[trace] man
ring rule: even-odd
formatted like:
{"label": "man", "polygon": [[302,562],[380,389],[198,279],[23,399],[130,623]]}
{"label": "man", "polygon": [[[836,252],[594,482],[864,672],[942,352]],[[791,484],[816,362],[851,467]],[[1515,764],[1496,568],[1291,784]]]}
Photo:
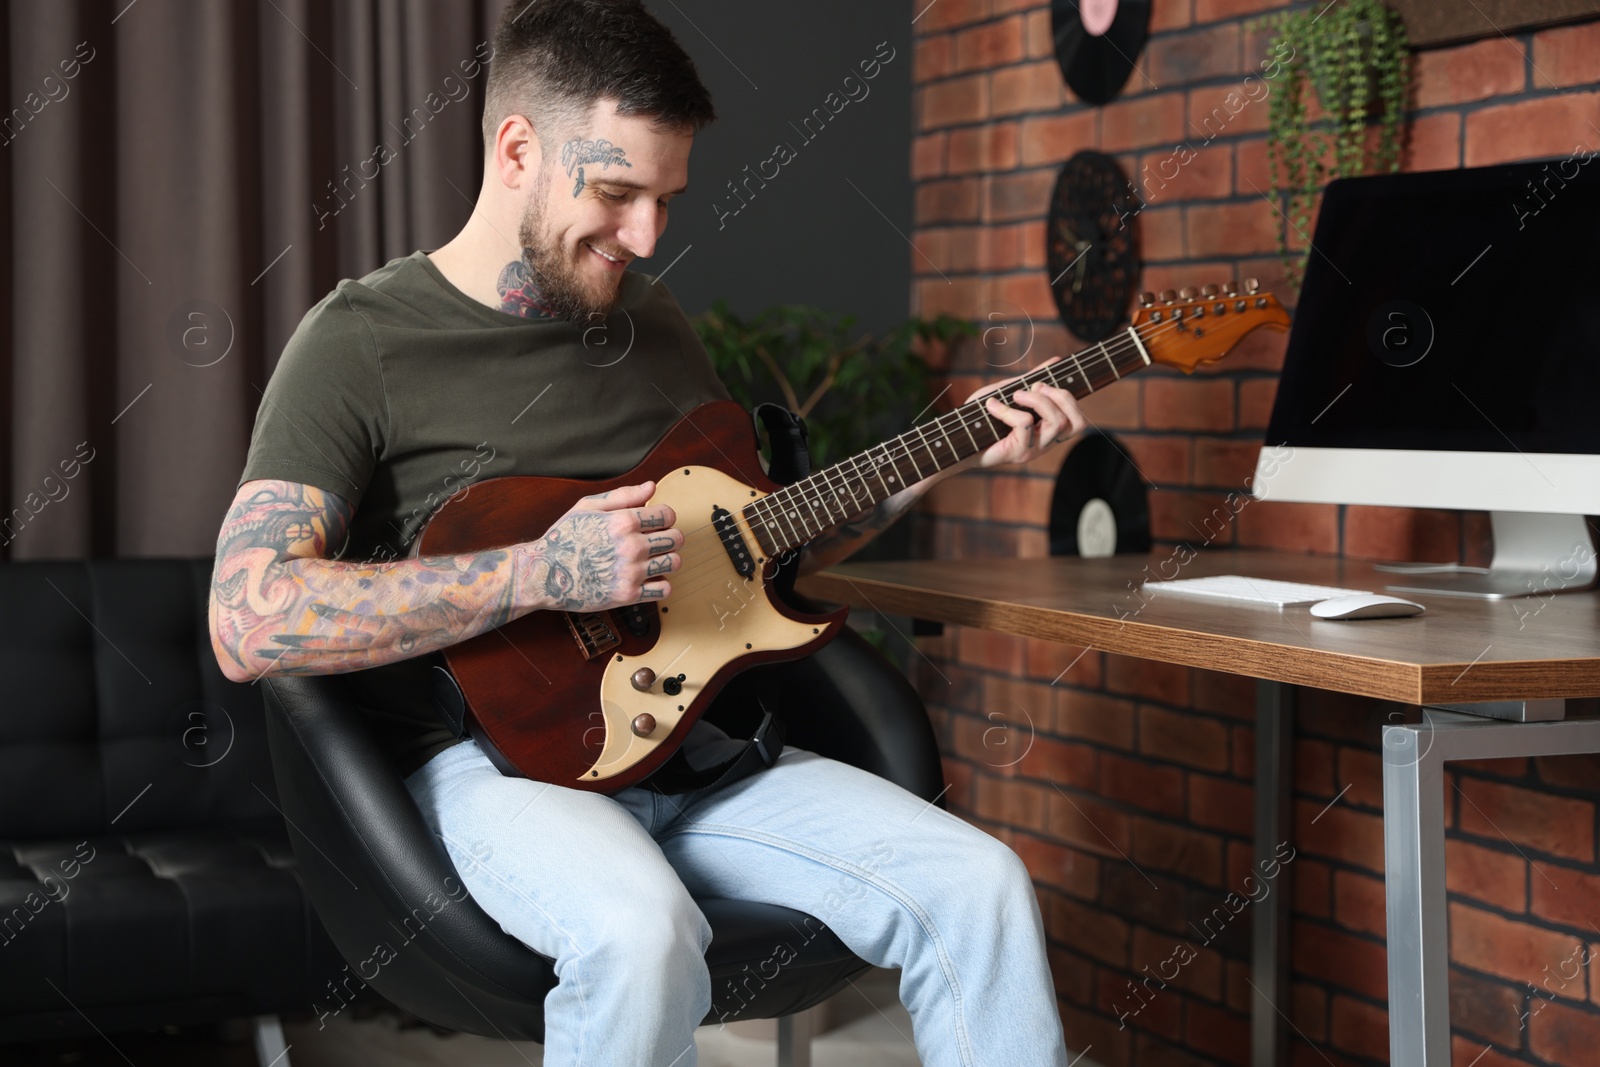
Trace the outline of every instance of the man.
{"label": "man", "polygon": [[[460,234],[433,253],[416,252],[339,287],[310,311],[290,341],[264,395],[238,494],[221,530],[211,607],[214,650],[229,678],[359,671],[363,706],[429,824],[440,835],[476,902],[516,938],[553,959],[560,982],[546,1000],[546,1064],[693,1066],[693,1032],[712,1006],[703,953],[712,935],[693,898],[723,896],[769,901],[814,914],[865,960],[902,971],[901,990],[924,1064],[1064,1065],[1065,1055],[1036,897],[1022,862],[994,838],[878,777],[791,746],[769,767],[732,784],[672,796],[639,786],[609,796],[500,775],[473,738],[459,739],[425,699],[437,651],[535,610],[593,611],[670,597],[684,534],[650,482],[583,499],[535,540],[462,556],[402,558],[433,507],[478,478],[523,473],[599,479],[631,469],[685,410],[725,395],[692,328],[663,283],[625,268],[656,250],[671,199],[685,190],[692,137],[715,113],[687,55],[636,0],[513,0],[498,28],[484,116],[485,168],[478,203]],[[962,467],[1024,462],[1084,423],[1068,393],[1044,386],[988,407],[1014,431]],[[805,569],[843,559],[955,467],[892,496],[873,512],[807,548]],[[623,310],[636,335],[625,359],[584,347],[585,331]]]}

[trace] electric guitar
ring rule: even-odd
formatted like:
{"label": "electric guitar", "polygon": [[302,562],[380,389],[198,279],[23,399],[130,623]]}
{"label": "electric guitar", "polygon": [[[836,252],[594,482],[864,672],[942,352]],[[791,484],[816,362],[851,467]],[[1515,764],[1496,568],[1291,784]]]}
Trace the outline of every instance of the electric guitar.
{"label": "electric guitar", "polygon": [[[723,686],[746,667],[808,656],[836,635],[848,611],[804,615],[774,594],[769,580],[779,563],[814,538],[861,515],[894,493],[991,446],[1012,429],[985,410],[985,396],[793,484],[782,487],[764,476],[750,413],[731,401],[704,403],[679,421],[632,471],[603,481],[517,476],[485,479],[433,515],[414,544],[421,555],[462,554],[537,539],[581,497],[654,479],[653,505],[670,504],[685,539],[668,599],[590,614],[538,610],[445,650],[444,656],[463,697],[473,734],[502,773],[609,794],[639,783],[671,756]],[[1232,285],[1145,299],[1120,334],[1026,374],[998,391],[1002,400],[1032,384],[1048,382],[1082,398],[1156,362],[1192,372],[1198,364],[1217,361],[1256,327],[1287,329],[1289,317],[1277,300],[1248,281],[1242,293]]]}

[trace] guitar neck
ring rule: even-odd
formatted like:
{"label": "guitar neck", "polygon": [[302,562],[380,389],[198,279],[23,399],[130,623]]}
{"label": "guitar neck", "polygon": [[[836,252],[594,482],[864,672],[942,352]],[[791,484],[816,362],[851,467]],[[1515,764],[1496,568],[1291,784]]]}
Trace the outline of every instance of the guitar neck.
{"label": "guitar neck", "polygon": [[[796,549],[823,533],[864,514],[889,496],[992,446],[1012,429],[986,409],[987,396],[964,404],[893,439],[866,450],[746,505],[742,513],[769,558]],[[1114,337],[1024,375],[993,396],[1013,408],[1012,395],[1040,383],[1055,385],[1080,399],[1150,364],[1150,357],[1135,327],[1130,327]]]}

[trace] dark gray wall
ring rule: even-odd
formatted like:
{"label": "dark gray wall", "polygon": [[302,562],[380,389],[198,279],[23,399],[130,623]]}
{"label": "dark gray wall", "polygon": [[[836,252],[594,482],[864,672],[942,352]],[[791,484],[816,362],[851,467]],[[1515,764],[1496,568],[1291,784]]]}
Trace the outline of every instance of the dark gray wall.
{"label": "dark gray wall", "polygon": [[[860,330],[883,331],[908,318],[912,191],[910,177],[912,32],[910,5],[823,0],[795,5],[748,0],[647,0],[647,5],[692,56],[720,118],[697,136],[690,158],[689,192],[674,200],[670,221],[653,257],[638,261],[638,269],[663,277],[691,317],[724,296],[737,314],[748,315],[775,304],[811,304],[834,313],[856,313]],[[753,178],[781,143],[794,151],[787,164],[767,163],[765,189]],[[858,65],[879,56],[877,76],[867,81]],[[815,108],[829,120],[803,125]],[[744,205],[728,188],[737,185]]]}

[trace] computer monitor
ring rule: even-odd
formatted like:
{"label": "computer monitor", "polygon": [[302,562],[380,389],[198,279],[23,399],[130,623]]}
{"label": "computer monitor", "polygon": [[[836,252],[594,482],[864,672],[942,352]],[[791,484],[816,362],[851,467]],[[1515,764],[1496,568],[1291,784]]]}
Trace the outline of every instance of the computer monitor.
{"label": "computer monitor", "polygon": [[1597,568],[1587,515],[1600,514],[1600,167],[1583,147],[1564,159],[1459,170],[1342,179],[1329,183],[1320,209],[1270,424],[1252,489],[1262,499],[1490,511],[1496,543],[1490,568],[1399,566],[1391,590],[1501,597],[1592,586]]}

